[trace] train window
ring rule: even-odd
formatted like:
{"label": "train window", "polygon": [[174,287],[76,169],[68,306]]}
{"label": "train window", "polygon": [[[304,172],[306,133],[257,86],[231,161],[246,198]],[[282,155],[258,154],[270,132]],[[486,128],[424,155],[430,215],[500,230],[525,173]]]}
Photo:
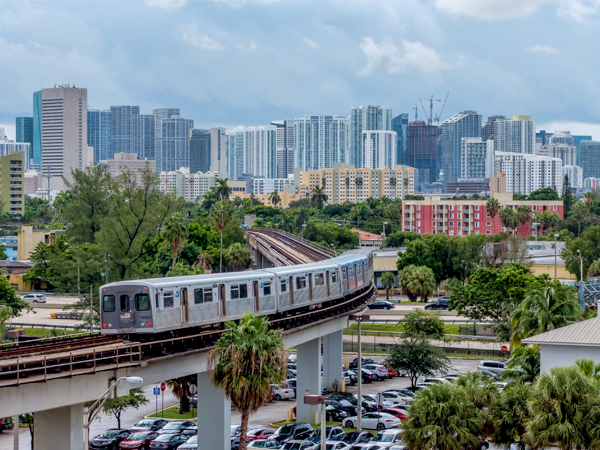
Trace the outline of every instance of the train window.
{"label": "train window", "polygon": [[194,300],[195,304],[210,303],[213,301],[213,297],[212,288],[208,287],[210,288],[204,288],[194,289]]}
{"label": "train window", "polygon": [[173,293],[172,291],[168,291],[164,292],[163,297],[164,308],[171,308],[174,306],[174,302]]}
{"label": "train window", "polygon": [[115,310],[115,297],[112,295],[105,295],[103,298],[103,311],[106,312],[114,312]]}
{"label": "train window", "polygon": [[332,283],[337,283],[337,271],[336,273],[335,271],[331,273],[331,279]]}
{"label": "train window", "polygon": [[157,309],[159,309],[159,299],[160,297],[158,291],[155,295],[156,310]]}
{"label": "train window", "polygon": [[121,295],[120,298],[120,307],[121,311],[129,311],[130,309],[130,300],[128,295]]}
{"label": "train window", "polygon": [[296,280],[296,289],[298,290],[306,288],[306,277],[297,277]]}
{"label": "train window", "polygon": [[135,297],[135,307],[137,311],[146,311],[150,310],[150,299],[149,295],[144,293],[145,294],[136,294]]}
{"label": "train window", "polygon": [[268,296],[266,295],[271,295],[271,282],[264,282],[263,285],[263,295]]}
{"label": "train window", "polygon": [[213,292],[211,287],[206,287],[208,288],[204,288],[204,303],[212,303],[213,301]]}
{"label": "train window", "polygon": [[323,274],[316,274],[315,277],[315,286],[324,285],[324,278]]}
{"label": "train window", "polygon": [[280,284],[281,282],[281,293],[287,292],[287,280],[285,279],[281,279]]}
{"label": "train window", "polygon": [[239,297],[239,286],[237,285],[232,285],[230,289],[231,295],[231,299],[238,299]]}
{"label": "train window", "polygon": [[247,298],[248,296],[248,286],[245,284],[241,284],[240,287],[240,298]]}

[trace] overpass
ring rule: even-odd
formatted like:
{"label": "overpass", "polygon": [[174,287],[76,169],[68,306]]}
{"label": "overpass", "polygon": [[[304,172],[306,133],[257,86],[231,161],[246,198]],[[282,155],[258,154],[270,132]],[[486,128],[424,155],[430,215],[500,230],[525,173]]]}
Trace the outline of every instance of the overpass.
{"label": "overpass", "polygon": [[[0,418],[35,411],[35,450],[80,450],[83,446],[83,403],[98,399],[117,378],[132,376],[141,377],[146,385],[159,383],[167,379],[198,374],[198,384],[198,432],[207,448],[229,450],[231,406],[222,391],[212,386],[207,368],[207,355],[212,343],[220,336],[220,330],[198,330],[185,336],[148,342],[128,342],[118,339],[92,335],[70,340],[53,339],[26,346],[4,346],[0,354]],[[330,387],[333,383],[342,379],[342,330],[348,327],[348,315],[360,312],[376,293],[372,283],[368,288],[350,298],[289,318],[274,320],[273,326],[284,329],[283,338],[286,348],[296,347],[298,360],[297,390],[299,400],[304,393],[321,394],[321,342],[323,346],[323,384]],[[314,250],[287,236],[287,244],[279,247],[272,233],[259,232],[260,236],[286,258],[291,260]],[[320,405],[306,405],[301,401],[297,402],[297,419],[314,424]],[[117,387],[116,395],[124,395],[133,387],[122,381]],[[283,247],[291,247],[296,251],[290,252]],[[325,258],[328,254],[323,252],[320,257]]]}

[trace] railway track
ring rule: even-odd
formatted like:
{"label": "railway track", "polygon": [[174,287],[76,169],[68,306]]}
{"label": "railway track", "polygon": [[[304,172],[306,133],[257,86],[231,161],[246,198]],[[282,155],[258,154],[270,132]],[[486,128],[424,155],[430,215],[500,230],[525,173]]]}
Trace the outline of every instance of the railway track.
{"label": "railway track", "polygon": [[[265,245],[269,251],[273,243],[277,243],[278,252],[283,254],[285,260],[289,261],[288,265],[310,263],[324,260],[333,256],[324,251],[302,243],[297,237],[293,237],[287,233],[277,230],[255,229],[246,232],[254,235],[256,240],[257,235],[265,238],[269,243]],[[287,249],[293,249],[291,251]]]}

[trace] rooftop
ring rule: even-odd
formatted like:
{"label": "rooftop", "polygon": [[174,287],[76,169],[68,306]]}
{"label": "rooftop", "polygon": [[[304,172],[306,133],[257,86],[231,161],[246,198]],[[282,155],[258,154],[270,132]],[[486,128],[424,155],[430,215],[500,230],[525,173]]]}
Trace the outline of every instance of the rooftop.
{"label": "rooftop", "polygon": [[566,344],[580,346],[595,346],[600,345],[600,318],[597,317],[543,333],[523,340],[522,342],[528,344],[555,344],[553,345]]}

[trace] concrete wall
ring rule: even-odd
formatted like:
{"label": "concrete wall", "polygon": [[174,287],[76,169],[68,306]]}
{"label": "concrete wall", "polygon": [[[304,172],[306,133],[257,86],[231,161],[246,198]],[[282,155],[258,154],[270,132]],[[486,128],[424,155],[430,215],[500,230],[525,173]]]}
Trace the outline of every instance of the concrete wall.
{"label": "concrete wall", "polygon": [[596,363],[600,363],[600,347],[596,346],[583,346],[559,345],[541,344],[541,372],[547,372],[553,367],[573,365],[577,359],[588,358],[593,359]]}

